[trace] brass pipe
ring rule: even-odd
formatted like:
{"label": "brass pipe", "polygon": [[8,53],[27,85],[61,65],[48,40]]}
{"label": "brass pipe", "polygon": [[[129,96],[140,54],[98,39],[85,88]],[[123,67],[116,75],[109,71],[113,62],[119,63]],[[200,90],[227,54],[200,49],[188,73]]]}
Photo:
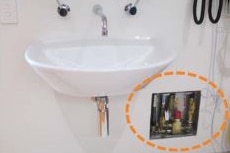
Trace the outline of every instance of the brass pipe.
{"label": "brass pipe", "polygon": [[103,137],[107,137],[109,134],[109,114],[108,101],[108,97],[106,96],[102,97],[96,97],[95,100],[97,105],[98,113],[98,120],[99,132],[99,136]]}

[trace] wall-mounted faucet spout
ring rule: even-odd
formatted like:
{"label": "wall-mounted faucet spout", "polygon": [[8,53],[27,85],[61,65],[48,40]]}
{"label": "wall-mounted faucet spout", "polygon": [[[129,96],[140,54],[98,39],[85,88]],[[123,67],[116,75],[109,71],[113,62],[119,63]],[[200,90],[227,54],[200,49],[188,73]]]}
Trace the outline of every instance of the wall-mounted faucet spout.
{"label": "wall-mounted faucet spout", "polygon": [[107,17],[104,15],[102,6],[98,4],[97,4],[93,6],[93,13],[100,16],[102,21],[102,36],[107,36],[108,34],[108,28]]}
{"label": "wall-mounted faucet spout", "polygon": [[96,97],[95,100],[97,104],[98,111],[98,115],[99,121],[98,120],[99,128],[99,135],[102,137],[107,137],[109,134],[109,110],[108,105],[107,107],[109,101],[107,96],[103,96],[105,97]]}

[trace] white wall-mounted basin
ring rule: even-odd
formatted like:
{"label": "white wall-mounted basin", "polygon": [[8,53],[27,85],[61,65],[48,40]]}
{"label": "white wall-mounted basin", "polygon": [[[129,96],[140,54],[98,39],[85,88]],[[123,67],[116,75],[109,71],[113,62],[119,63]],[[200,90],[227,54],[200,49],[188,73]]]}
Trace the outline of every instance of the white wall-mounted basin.
{"label": "white wall-mounted basin", "polygon": [[176,58],[176,52],[172,48],[168,48],[165,44],[158,40],[147,38],[123,39],[102,38],[98,39],[73,40],[69,41],[37,41],[31,44],[31,46],[26,50],[25,57],[26,60],[29,64],[52,88],[61,93],[76,96],[95,96],[112,96],[121,95],[129,93],[136,84],[147,77],[163,70]]}

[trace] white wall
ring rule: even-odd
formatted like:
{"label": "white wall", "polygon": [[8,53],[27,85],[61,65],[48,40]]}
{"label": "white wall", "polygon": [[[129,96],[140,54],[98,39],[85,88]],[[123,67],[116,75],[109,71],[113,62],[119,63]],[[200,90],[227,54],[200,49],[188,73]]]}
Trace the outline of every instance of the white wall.
{"label": "white wall", "polygon": [[[24,53],[29,44],[36,39],[46,39],[99,37],[101,32],[100,21],[92,12],[92,6],[97,3],[101,4],[108,18],[109,30],[109,36],[127,37],[139,35],[140,36],[150,36],[163,39],[168,44],[172,44],[178,50],[179,54],[176,60],[168,69],[173,70],[182,69],[186,71],[194,71],[203,75],[208,76],[212,45],[212,37],[214,26],[206,19],[204,25],[198,26],[194,24],[191,11],[192,7],[192,0],[142,0],[138,6],[138,14],[133,17],[128,17],[123,11],[124,6],[128,3],[133,1],[129,0],[62,0],[71,6],[71,12],[69,17],[65,18],[59,17],[56,12],[57,5],[55,0],[18,0],[18,10],[19,20],[18,24],[0,24],[0,153],[91,153],[95,152],[99,153],[138,153],[143,152],[148,153],[156,151],[142,144],[134,137],[125,124],[123,113],[123,107],[126,97],[112,97],[110,100],[110,120],[111,136],[107,139],[102,139],[97,137],[97,130],[96,105],[88,98],[80,98],[64,96],[55,92],[44,83],[43,80],[36,75],[24,60]],[[181,86],[181,81],[166,80],[161,83],[154,82],[141,92],[131,109],[135,124],[140,133],[144,135],[149,131],[148,127],[150,112],[150,100],[151,92],[155,91],[176,90],[192,90],[196,88],[203,88],[204,86],[197,82],[193,83],[187,80],[182,84],[189,84],[186,86]],[[162,141],[160,140],[155,142],[159,144],[180,147],[181,144],[185,145],[195,144],[210,135],[210,116],[201,110],[198,135],[196,137]],[[216,142],[198,151],[204,153],[227,150],[229,143],[226,138],[221,136],[217,141],[222,143],[221,147]],[[205,109],[206,103],[202,104],[201,108]],[[218,113],[221,119],[221,107]],[[207,126],[203,126],[202,122],[207,122]],[[138,103],[138,99],[144,103]],[[216,118],[217,123],[220,119]]]}

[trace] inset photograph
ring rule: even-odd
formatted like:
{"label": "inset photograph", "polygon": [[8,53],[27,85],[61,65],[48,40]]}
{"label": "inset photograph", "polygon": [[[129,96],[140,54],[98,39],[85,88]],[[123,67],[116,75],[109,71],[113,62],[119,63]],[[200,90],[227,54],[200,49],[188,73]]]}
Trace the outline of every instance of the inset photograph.
{"label": "inset photograph", "polygon": [[178,137],[193,136],[197,134],[198,123],[199,115],[199,111],[201,95],[201,91],[185,91],[183,92],[158,93],[153,93],[152,96],[151,117],[150,118],[150,139],[154,139],[171,138]]}

